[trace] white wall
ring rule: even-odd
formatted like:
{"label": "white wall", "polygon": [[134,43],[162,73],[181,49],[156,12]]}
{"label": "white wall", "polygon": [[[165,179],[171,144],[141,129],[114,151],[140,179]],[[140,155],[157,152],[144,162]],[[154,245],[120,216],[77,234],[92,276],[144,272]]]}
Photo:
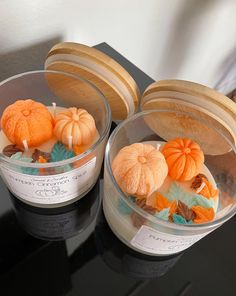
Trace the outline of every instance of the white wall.
{"label": "white wall", "polygon": [[[129,59],[155,79],[176,78],[191,80],[213,86],[219,81],[229,65],[224,62],[231,56],[236,53],[236,19],[235,15],[236,9],[236,0],[230,0],[98,0],[1,0],[0,5],[0,79],[25,69],[27,62],[33,68],[38,68],[41,64],[46,52],[51,45],[59,40],[74,41],[92,45],[105,41],[123,54]],[[47,48],[39,51],[42,42]]]}

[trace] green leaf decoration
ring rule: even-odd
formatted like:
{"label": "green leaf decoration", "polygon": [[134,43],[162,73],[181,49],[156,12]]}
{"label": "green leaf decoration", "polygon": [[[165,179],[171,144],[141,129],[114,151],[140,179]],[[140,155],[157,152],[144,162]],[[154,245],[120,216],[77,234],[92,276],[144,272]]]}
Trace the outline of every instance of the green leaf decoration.
{"label": "green leaf decoration", "polygon": [[30,163],[34,160],[33,159],[28,157],[24,157],[22,152],[18,152],[14,154],[9,158],[13,159],[26,162]]}
{"label": "green leaf decoration", "polygon": [[[133,210],[132,209],[131,207],[130,207],[120,198],[118,202],[118,211],[123,214],[126,215],[127,215],[131,214]],[[130,196],[128,198],[129,201],[134,202],[135,200],[136,199]]]}
{"label": "green leaf decoration", "polygon": [[154,214],[156,215],[153,216],[160,218],[160,219],[168,221],[169,213],[169,209],[171,208],[166,208],[164,209],[163,209],[159,212]]}
{"label": "green leaf decoration", "polygon": [[38,169],[34,168],[26,167],[22,167],[21,170],[23,173],[31,175],[38,175],[39,173]]}
{"label": "green leaf decoration", "polygon": [[[32,158],[28,157],[24,157],[22,152],[18,152],[14,154],[9,158],[16,160],[22,161],[25,162],[30,163],[34,160]],[[21,167],[20,170],[25,174],[33,175],[37,175],[38,173],[38,169],[29,167]]]}
{"label": "green leaf decoration", "polygon": [[174,213],[172,216],[173,218],[174,223],[179,224],[193,224],[192,220],[188,221],[186,221],[186,219],[180,215]]}
{"label": "green leaf decoration", "polygon": [[60,161],[71,158],[75,156],[75,153],[73,151],[67,150],[65,146],[62,143],[58,142],[53,146],[53,148],[51,152],[51,162],[55,162]]}
{"label": "green leaf decoration", "polygon": [[208,199],[201,195],[196,194],[192,194],[183,190],[176,182],[173,182],[170,187],[168,192],[164,195],[169,199],[167,200],[173,201],[174,199],[182,201],[184,203],[190,208],[193,206],[201,206],[205,208],[209,208],[213,207],[214,209],[215,204],[213,199]]}

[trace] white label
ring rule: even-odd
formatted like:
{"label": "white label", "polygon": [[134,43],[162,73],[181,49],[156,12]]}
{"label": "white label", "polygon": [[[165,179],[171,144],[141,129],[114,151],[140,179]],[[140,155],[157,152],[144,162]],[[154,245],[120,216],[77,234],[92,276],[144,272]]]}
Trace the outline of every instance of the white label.
{"label": "white label", "polygon": [[92,184],[94,180],[95,169],[96,161],[96,156],[88,162],[82,166],[76,169],[63,173],[55,175],[39,176],[24,174],[14,171],[5,166],[1,166],[1,170],[4,178],[7,183],[10,190],[19,197],[25,200],[36,203],[45,204],[51,204],[64,202],[72,199],[77,197],[85,192]]}
{"label": "white label", "polygon": [[210,232],[207,232],[203,234],[190,236],[179,236],[171,234],[160,232],[150,227],[143,225],[136,234],[131,241],[131,244],[135,247],[141,250],[154,254],[164,255],[177,253],[184,250],[188,248]]}

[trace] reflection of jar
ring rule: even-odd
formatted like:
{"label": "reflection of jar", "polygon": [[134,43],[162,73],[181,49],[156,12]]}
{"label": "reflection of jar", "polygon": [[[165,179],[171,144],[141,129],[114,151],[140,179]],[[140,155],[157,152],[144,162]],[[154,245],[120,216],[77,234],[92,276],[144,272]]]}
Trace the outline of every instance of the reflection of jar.
{"label": "reflection of jar", "polygon": [[[170,80],[153,83],[145,91],[141,103],[142,111],[123,121],[114,131],[108,141],[105,158],[104,195],[103,204],[104,214],[111,229],[119,239],[131,248],[147,255],[159,256],[176,254],[186,249],[222,224],[233,216],[236,210],[236,194],[233,186],[234,182],[229,183],[225,181],[236,177],[236,157],[235,153],[236,133],[236,105],[225,96],[211,89],[194,83],[183,81]],[[134,202],[134,198],[128,198],[120,188],[115,179],[112,169],[112,163],[117,154],[124,146],[128,146],[134,143],[147,142],[155,147],[161,146],[167,141],[177,138],[190,138],[199,144],[205,155],[205,162],[201,172],[206,175],[208,179],[220,192],[216,202],[212,207],[216,218],[211,222],[199,224],[179,224],[168,221],[168,217],[164,220],[143,209]],[[170,189],[176,193],[181,191],[174,181],[167,179],[171,182],[162,190],[167,194]],[[223,172],[224,178],[218,176]],[[125,168],[121,174],[125,175]]]}
{"label": "reflection of jar", "polygon": [[86,196],[87,197],[67,206],[52,209],[38,208],[23,203],[17,199],[11,194],[17,218],[24,229],[32,235],[38,238],[48,240],[63,240],[74,236],[84,232],[91,223],[95,221],[100,204],[99,186],[99,180],[92,189]]}
{"label": "reflection of jar", "polygon": [[157,278],[167,273],[177,262],[180,259],[181,255],[169,257],[153,257],[144,255],[136,252],[132,250],[116,238],[109,227],[102,213],[100,213],[99,216],[95,231],[95,240],[97,245],[98,251],[106,264],[113,270],[122,274],[138,279],[146,279]]}

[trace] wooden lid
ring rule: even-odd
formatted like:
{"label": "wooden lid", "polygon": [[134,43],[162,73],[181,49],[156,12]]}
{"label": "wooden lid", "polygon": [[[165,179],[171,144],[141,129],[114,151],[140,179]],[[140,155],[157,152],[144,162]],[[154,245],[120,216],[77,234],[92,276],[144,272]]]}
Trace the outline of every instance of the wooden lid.
{"label": "wooden lid", "polygon": [[87,80],[97,87],[104,95],[109,102],[114,120],[122,120],[135,113],[139,102],[140,92],[136,83],[127,71],[123,67],[110,57],[96,49],[88,46],[76,43],[64,42],[56,45],[49,51],[45,64],[45,69],[48,70],[60,71],[75,74]]}
{"label": "wooden lid", "polygon": [[202,85],[191,82],[179,80],[163,80],[151,84],[145,91],[141,100],[141,110],[169,110],[169,112],[158,112],[146,117],[146,121],[151,128],[161,137],[166,140],[172,139],[178,137],[189,137],[200,144],[205,154],[214,155],[224,154],[232,149],[226,139],[235,145],[236,141],[236,127],[235,123],[236,117],[236,105],[228,98],[214,90]]}

